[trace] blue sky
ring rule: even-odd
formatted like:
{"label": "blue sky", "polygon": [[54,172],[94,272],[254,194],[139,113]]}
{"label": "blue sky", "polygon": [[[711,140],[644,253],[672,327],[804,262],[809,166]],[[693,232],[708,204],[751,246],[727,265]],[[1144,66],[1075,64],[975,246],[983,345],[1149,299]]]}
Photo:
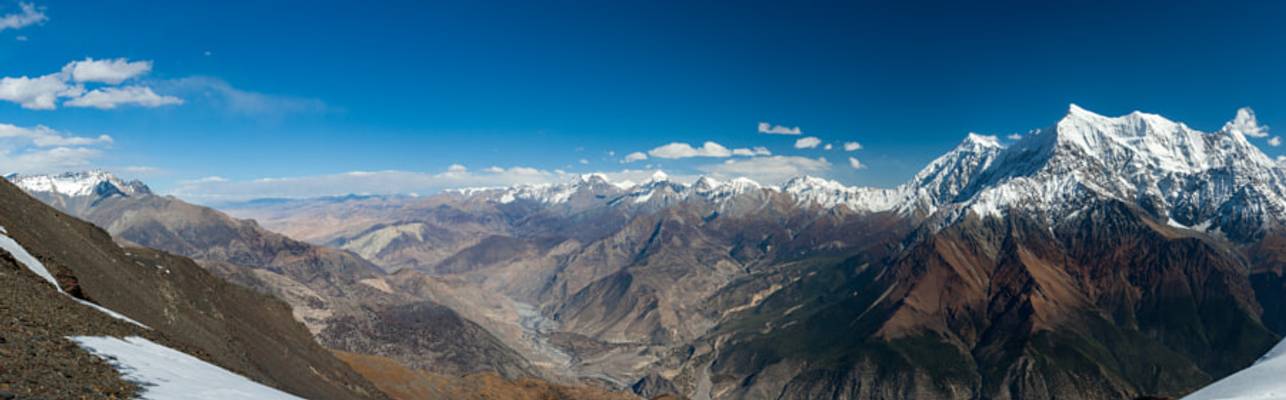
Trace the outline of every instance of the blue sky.
{"label": "blue sky", "polygon": [[[0,77],[10,78],[10,92],[0,83],[0,123],[9,126],[0,170],[26,172],[100,168],[143,179],[157,189],[206,201],[237,197],[325,195],[346,192],[422,192],[446,187],[549,181],[572,173],[637,171],[661,168],[674,175],[743,174],[769,181],[795,172],[822,175],[850,184],[895,186],[972,131],[1003,136],[1053,124],[1072,102],[1108,116],[1142,110],[1181,120],[1200,130],[1216,130],[1242,106],[1251,106],[1270,127],[1286,121],[1286,34],[1281,29],[1286,9],[1280,2],[938,2],[431,2],[270,2],[250,5],[222,2],[0,1]],[[677,142],[699,147],[708,140],[750,156],[661,158],[623,164],[625,156]],[[759,122],[801,128],[802,136],[759,134]],[[818,137],[819,147],[798,149],[793,145],[802,137]],[[62,88],[36,87],[35,79],[47,76]],[[86,59],[80,76],[65,66]],[[1283,150],[1256,139],[1270,156]],[[861,150],[844,151],[845,142],[860,142]],[[44,105],[32,92],[53,95]],[[853,169],[848,158],[860,159],[863,169]]]}

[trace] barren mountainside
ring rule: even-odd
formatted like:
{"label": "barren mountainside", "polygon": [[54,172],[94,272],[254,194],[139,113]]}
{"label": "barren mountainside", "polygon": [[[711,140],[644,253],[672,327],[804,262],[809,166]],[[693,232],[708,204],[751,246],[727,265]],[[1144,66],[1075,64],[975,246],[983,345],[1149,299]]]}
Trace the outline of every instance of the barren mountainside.
{"label": "barren mountainside", "polygon": [[[314,342],[308,331],[290,317],[290,307],[270,297],[224,282],[187,259],[141,248],[120,248],[103,230],[48,207],[7,182],[0,182],[0,231],[15,244],[0,252],[1,305],[7,328],[0,335],[0,351],[6,361],[0,371],[0,389],[23,397],[70,398],[117,395],[123,397],[147,388],[123,381],[116,371],[65,338],[71,336],[137,336],[177,349],[263,384],[308,398],[383,398],[380,391]],[[32,268],[37,262],[57,283],[43,280]]]}

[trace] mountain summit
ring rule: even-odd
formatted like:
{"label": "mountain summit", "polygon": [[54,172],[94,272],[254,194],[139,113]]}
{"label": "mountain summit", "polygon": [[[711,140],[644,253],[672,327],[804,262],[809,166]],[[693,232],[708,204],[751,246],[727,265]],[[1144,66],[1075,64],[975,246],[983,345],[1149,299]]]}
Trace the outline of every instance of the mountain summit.
{"label": "mountain summit", "polygon": [[140,181],[136,180],[126,181],[106,171],[100,170],[92,170],[81,172],[69,172],[53,175],[29,175],[9,174],[5,178],[29,193],[47,193],[73,197],[91,196],[106,197],[113,195],[126,195],[151,194],[151,189]]}

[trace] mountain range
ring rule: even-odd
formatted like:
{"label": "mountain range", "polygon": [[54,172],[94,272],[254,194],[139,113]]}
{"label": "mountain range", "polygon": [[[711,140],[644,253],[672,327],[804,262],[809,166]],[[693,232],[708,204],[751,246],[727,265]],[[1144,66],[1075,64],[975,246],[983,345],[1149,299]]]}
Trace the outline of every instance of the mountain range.
{"label": "mountain range", "polygon": [[209,209],[151,193],[146,186],[99,172],[7,177],[39,200],[105,228],[117,241],[190,256],[221,277],[286,300],[320,343],[335,350],[388,358],[413,369],[451,375],[491,372],[510,379],[530,378],[632,392],[643,397],[674,395],[697,399],[820,398],[1100,399],[1183,395],[1252,364],[1286,334],[1286,239],[1286,171],[1245,139],[1259,124],[1247,108],[1217,132],[1202,132],[1152,113],[1105,117],[1072,105],[1062,119],[1006,145],[995,137],[971,134],[903,184],[893,188],[852,187],[819,177],[799,177],[773,187],[742,178],[703,177],[683,183],[660,172],[644,182],[615,182],[594,173],[560,184],[450,190],[433,196],[374,196],[258,201]]}

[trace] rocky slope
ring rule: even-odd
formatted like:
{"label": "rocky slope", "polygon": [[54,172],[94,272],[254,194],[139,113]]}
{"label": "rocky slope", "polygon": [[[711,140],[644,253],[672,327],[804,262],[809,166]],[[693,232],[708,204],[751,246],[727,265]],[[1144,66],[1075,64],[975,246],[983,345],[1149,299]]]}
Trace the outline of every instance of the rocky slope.
{"label": "rocky slope", "polygon": [[263,384],[301,396],[313,398],[383,398],[381,392],[318,345],[304,327],[291,318],[289,306],[274,299],[228,283],[207,272],[188,259],[141,248],[120,248],[103,230],[48,207],[8,182],[0,182],[0,221],[5,243],[0,259],[0,305],[6,325],[0,345],[6,361],[0,369],[0,390],[24,397],[65,398],[116,396],[125,397],[149,388],[122,381],[116,371],[66,338],[70,336],[136,336],[179,350]]}
{"label": "rocky slope", "polygon": [[[335,349],[390,355],[400,361],[440,373],[497,372],[508,378],[539,376],[540,372],[478,325],[453,313],[440,314],[431,301],[389,290],[384,271],[355,254],[298,241],[259,227],[254,221],[236,219],[209,208],[193,205],[172,197],[155,195],[141,182],[126,182],[106,172],[97,171],[46,176],[12,176],[8,178],[37,198],[106,229],[117,241],[192,257],[206,269],[230,281],[288,301],[296,319],[306,324],[322,344]],[[469,332],[464,336],[437,330],[417,322],[428,319]],[[343,326],[331,329],[331,324],[338,320]],[[426,346],[437,349],[431,352],[421,351]],[[419,309],[408,304],[423,305]]]}

